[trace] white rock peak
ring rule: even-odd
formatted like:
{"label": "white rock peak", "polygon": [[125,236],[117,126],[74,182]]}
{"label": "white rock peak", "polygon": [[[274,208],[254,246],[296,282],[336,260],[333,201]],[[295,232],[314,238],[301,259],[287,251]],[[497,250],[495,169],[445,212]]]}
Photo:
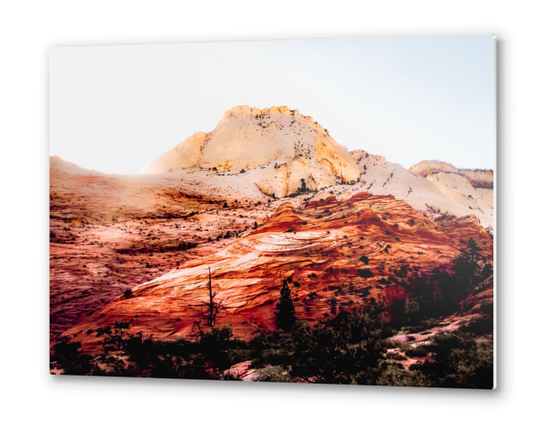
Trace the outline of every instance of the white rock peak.
{"label": "white rock peak", "polygon": [[310,117],[302,115],[298,110],[292,110],[285,106],[260,109],[247,106],[236,106],[226,112],[214,130],[208,133],[197,132],[172,149],[149,163],[141,172],[145,174],[166,174],[185,169],[201,169],[219,172],[249,172],[252,179],[264,194],[284,197],[298,191],[304,182],[308,189],[319,189],[343,182],[354,182],[358,180],[361,172],[355,161],[344,148],[331,137],[328,131]]}

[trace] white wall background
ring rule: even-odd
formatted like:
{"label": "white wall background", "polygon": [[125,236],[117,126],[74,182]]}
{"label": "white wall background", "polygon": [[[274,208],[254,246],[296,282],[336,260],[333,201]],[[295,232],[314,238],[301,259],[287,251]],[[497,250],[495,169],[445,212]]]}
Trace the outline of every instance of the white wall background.
{"label": "white wall background", "polygon": [[[2,200],[0,204],[1,221],[0,352],[1,379],[0,414],[3,422],[95,423],[100,422],[324,422],[440,422],[535,422],[539,417],[540,354],[539,303],[541,299],[539,205],[540,112],[542,61],[540,53],[539,5],[532,1],[506,2],[462,0],[439,2],[429,0],[352,2],[342,1],[177,1],[19,1],[0,4],[0,123]],[[54,378],[48,375],[48,179],[47,118],[47,48],[60,45],[202,41],[417,35],[465,34],[494,32],[499,38],[499,264],[499,389],[492,392],[257,384],[88,378]]]}

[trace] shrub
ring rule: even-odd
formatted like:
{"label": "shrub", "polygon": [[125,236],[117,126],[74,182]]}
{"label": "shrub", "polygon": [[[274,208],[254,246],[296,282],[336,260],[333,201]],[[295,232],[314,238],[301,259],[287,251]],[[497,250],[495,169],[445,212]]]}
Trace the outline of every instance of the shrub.
{"label": "shrub", "polygon": [[405,356],[397,352],[389,352],[386,354],[386,358],[392,360],[403,361],[407,359]]}
{"label": "shrub", "polygon": [[479,318],[475,318],[470,321],[461,327],[461,330],[467,333],[471,333],[477,336],[488,335],[493,333],[493,318],[489,316]]}
{"label": "shrub", "polygon": [[381,372],[376,382],[377,385],[388,386],[426,387],[429,387],[431,384],[430,380],[420,371],[406,371],[401,364],[394,363],[392,364],[384,364],[381,368]]}
{"label": "shrub", "polygon": [[82,355],[80,352],[81,343],[77,342],[70,342],[68,337],[61,337],[53,349],[54,352],[51,358],[52,362],[56,362],[58,368],[62,369],[64,374],[73,375],[84,375],[90,373],[90,362],[89,364],[90,357],[87,355]]}
{"label": "shrub", "polygon": [[369,269],[358,269],[357,271],[359,276],[365,278],[369,278],[374,276],[373,272]]}
{"label": "shrub", "polygon": [[297,380],[289,375],[289,372],[280,366],[272,366],[261,369],[257,370],[257,381],[278,382],[294,382]]}
{"label": "shrub", "polygon": [[414,348],[409,348],[405,351],[405,355],[412,358],[413,357],[423,357],[428,355],[428,350],[427,346],[423,345],[420,345]]}
{"label": "shrub", "polygon": [[434,360],[420,365],[412,366],[410,370],[419,370],[429,378],[432,386],[447,387],[480,388],[489,389],[493,388],[493,344],[489,342],[477,343],[472,337],[459,330],[452,332],[442,332],[433,338],[433,343],[427,347]]}

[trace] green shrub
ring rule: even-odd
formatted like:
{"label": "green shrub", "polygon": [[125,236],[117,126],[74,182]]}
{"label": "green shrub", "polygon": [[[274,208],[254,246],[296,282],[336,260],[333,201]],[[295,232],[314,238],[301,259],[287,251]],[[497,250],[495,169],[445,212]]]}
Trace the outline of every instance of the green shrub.
{"label": "green shrub", "polygon": [[418,345],[417,347],[413,348],[409,348],[405,351],[405,355],[412,358],[415,357],[424,357],[428,355],[428,350],[427,346],[423,345]]}
{"label": "green shrub", "polygon": [[421,371],[406,371],[401,364],[394,363],[392,364],[387,364],[383,365],[380,371],[380,374],[376,382],[377,385],[386,386],[395,386],[418,387],[427,387],[431,386],[431,382]]}
{"label": "green shrub", "polygon": [[297,380],[289,375],[289,372],[280,366],[273,366],[257,370],[257,381],[268,382],[294,382]]}

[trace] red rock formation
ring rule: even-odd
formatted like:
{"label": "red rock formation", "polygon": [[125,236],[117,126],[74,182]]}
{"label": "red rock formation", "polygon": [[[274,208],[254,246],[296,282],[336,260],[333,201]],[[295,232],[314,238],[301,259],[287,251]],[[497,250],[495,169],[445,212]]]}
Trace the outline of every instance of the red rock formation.
{"label": "red rock formation", "polygon": [[207,255],[192,259],[147,283],[132,286],[129,296],[121,295],[63,334],[81,343],[86,351],[98,350],[95,329],[121,321],[130,322],[130,332],[148,334],[159,340],[190,336],[196,322],[201,321],[201,309],[208,298],[207,273],[211,268],[213,288],[225,308],[218,316],[217,325],[232,325],[235,336],[248,339],[261,330],[274,330],[276,305],[284,277],[289,279],[297,317],[313,323],[332,314],[333,309],[351,310],[356,306],[381,300],[392,302],[405,296],[404,288],[385,279],[403,270],[406,279],[430,271],[437,267],[448,267],[470,236],[482,247],[485,255],[492,256],[492,241],[474,215],[433,222],[404,202],[389,196],[375,196],[361,192],[346,201],[338,201],[334,196],[306,203],[304,207],[296,209],[291,204],[285,203],[257,229],[218,250],[210,250]]}
{"label": "red rock formation", "polygon": [[[238,198],[236,202],[231,199],[190,190],[191,183],[172,182],[165,179],[134,178],[106,175],[88,171],[52,157],[50,179],[50,331],[52,342],[62,333],[127,290],[161,275],[190,260],[214,253],[233,241],[235,237],[252,228],[255,222],[260,222],[271,213],[271,206],[259,204],[254,198]],[[229,207],[224,208],[226,200]]]}

